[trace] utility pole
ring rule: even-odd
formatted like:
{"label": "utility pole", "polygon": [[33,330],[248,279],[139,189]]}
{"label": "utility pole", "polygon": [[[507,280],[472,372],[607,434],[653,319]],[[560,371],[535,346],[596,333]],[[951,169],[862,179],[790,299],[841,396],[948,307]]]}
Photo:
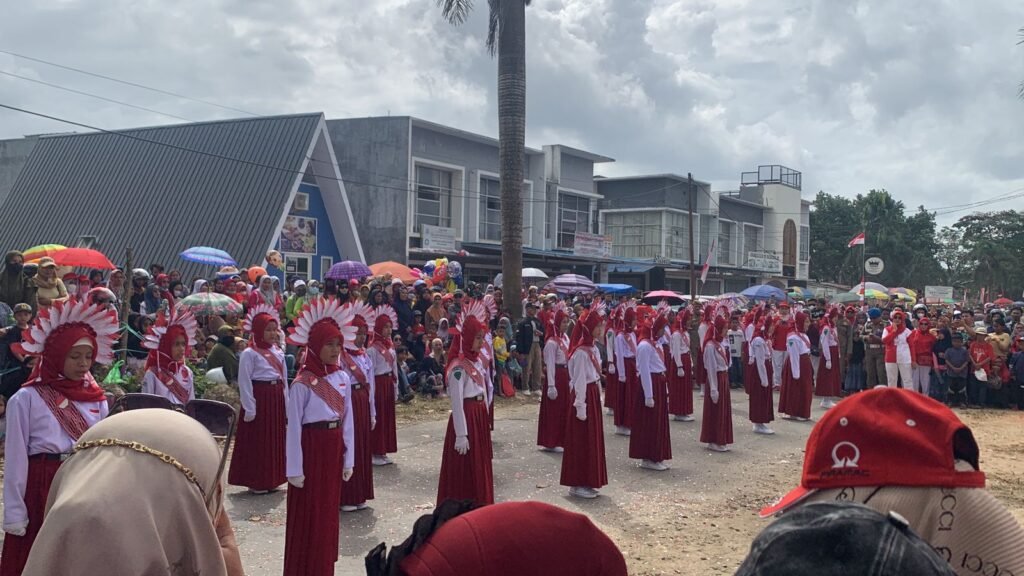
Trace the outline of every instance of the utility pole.
{"label": "utility pole", "polygon": [[688,226],[689,234],[689,247],[691,302],[696,301],[696,284],[695,261],[694,238],[694,204],[695,204],[692,173],[688,173],[688,216],[689,222]]}

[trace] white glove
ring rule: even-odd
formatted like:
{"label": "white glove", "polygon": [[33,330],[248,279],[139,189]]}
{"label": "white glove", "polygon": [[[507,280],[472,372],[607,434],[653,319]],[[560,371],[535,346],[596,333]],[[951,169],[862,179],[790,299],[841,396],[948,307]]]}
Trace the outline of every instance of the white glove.
{"label": "white glove", "polygon": [[549,385],[548,389],[547,394],[548,399],[553,401],[557,399],[558,394],[556,389],[554,385]]}
{"label": "white glove", "polygon": [[467,454],[470,448],[469,441],[467,436],[457,436],[456,438],[454,447],[457,453],[461,455]]}
{"label": "white glove", "polygon": [[713,403],[717,404],[719,397],[719,392],[717,386],[710,386],[709,384],[710,395]]}
{"label": "white glove", "polygon": [[26,521],[14,525],[10,527],[5,528],[4,531],[9,534],[20,537],[25,536],[29,522],[27,519]]}
{"label": "white glove", "polygon": [[342,479],[344,482],[348,482],[351,478],[353,474],[353,469],[351,468],[346,468],[345,470],[344,468],[342,475]]}
{"label": "white glove", "polygon": [[684,374],[684,369],[681,367],[680,366],[677,370],[677,375],[678,377],[682,377],[686,374]]}
{"label": "white glove", "polygon": [[251,422],[255,420],[257,414],[246,411],[244,416],[243,417],[243,421],[246,422]]}
{"label": "white glove", "polygon": [[305,476],[296,476],[288,478],[288,483],[297,488],[304,488],[304,482]]}
{"label": "white glove", "polygon": [[648,408],[653,408],[655,404],[654,399],[652,398],[649,398],[645,399],[645,406]]}
{"label": "white glove", "polygon": [[587,421],[586,407],[585,405],[576,407],[576,418],[581,421]]}
{"label": "white glove", "polygon": [[762,387],[769,387],[770,385],[770,383],[767,379],[765,382],[764,380],[761,384]]}
{"label": "white glove", "polygon": [[832,365],[831,361],[827,361],[825,365],[826,369],[830,370],[832,369]]}
{"label": "white glove", "polygon": [[376,425],[377,422],[375,417],[371,417],[370,422],[370,424],[371,430],[375,429]]}

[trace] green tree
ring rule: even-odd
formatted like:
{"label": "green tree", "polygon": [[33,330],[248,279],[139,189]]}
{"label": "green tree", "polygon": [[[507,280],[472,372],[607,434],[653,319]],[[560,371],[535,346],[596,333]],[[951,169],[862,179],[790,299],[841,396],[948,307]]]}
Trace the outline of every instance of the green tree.
{"label": "green tree", "polygon": [[1001,293],[1015,296],[1021,294],[1021,289],[1024,284],[1024,270],[1021,265],[1024,260],[1024,213],[1012,210],[996,212],[974,213],[963,217],[952,226],[962,234],[961,243],[968,259],[973,265],[972,281],[975,289],[984,288],[992,295]]}
{"label": "green tree", "polygon": [[852,199],[836,195],[819,192],[815,198],[810,216],[810,229],[811,233],[810,248],[811,254],[809,276],[821,280],[851,285],[860,280],[861,260],[861,249],[851,250],[847,245],[849,238],[859,233],[859,215]]}
{"label": "green tree", "polygon": [[973,277],[973,271],[976,265],[963,245],[963,233],[962,229],[947,226],[942,228],[936,236],[938,247],[936,257],[943,270],[942,281],[947,285],[962,289],[971,285]]}
{"label": "green tree", "polygon": [[[486,45],[491,55],[498,58],[499,171],[500,175],[502,231],[502,265],[503,283],[509,296],[504,301],[514,319],[522,317],[522,304],[517,292],[522,282],[522,236],[523,216],[522,189],[525,146],[526,98],[525,9],[531,0],[488,0],[489,21]],[[466,21],[473,6],[472,0],[436,0],[443,16],[451,24],[460,25]]]}

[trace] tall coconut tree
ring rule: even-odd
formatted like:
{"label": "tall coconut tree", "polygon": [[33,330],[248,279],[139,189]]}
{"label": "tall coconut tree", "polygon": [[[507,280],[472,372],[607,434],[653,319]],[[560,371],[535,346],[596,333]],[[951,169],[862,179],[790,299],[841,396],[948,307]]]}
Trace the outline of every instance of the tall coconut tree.
{"label": "tall coconut tree", "polygon": [[[522,303],[518,293],[522,280],[523,172],[525,145],[526,69],[525,54],[525,8],[531,0],[488,0],[489,21],[486,45],[490,54],[498,58],[498,91],[499,151],[502,234],[502,273],[506,296],[504,301],[514,319],[522,318]],[[443,16],[451,25],[460,25],[464,23],[473,7],[473,0],[436,0]]]}

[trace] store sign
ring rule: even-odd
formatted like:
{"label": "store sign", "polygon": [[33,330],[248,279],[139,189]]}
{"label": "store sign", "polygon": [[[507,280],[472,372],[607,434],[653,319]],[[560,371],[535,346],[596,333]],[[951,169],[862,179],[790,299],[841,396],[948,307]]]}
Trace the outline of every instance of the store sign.
{"label": "store sign", "polygon": [[597,258],[610,258],[612,253],[612,236],[605,236],[594,234],[580,232],[576,232],[574,236],[573,254],[577,256]]}
{"label": "store sign", "polygon": [[767,251],[750,251],[748,255],[747,259],[743,266],[745,268],[776,274],[782,274],[783,268],[782,261],[775,253]]}
{"label": "store sign", "polygon": [[936,304],[948,302],[953,300],[953,287],[949,286],[926,286],[924,302],[927,304]]}
{"label": "store sign", "polygon": [[440,252],[456,252],[456,232],[454,228],[430,226],[431,225],[422,225],[421,236],[422,234],[422,248],[427,251]]}
{"label": "store sign", "polygon": [[864,265],[866,273],[872,275],[876,275],[881,274],[884,270],[884,262],[881,258],[877,257],[871,257],[866,260]]}

